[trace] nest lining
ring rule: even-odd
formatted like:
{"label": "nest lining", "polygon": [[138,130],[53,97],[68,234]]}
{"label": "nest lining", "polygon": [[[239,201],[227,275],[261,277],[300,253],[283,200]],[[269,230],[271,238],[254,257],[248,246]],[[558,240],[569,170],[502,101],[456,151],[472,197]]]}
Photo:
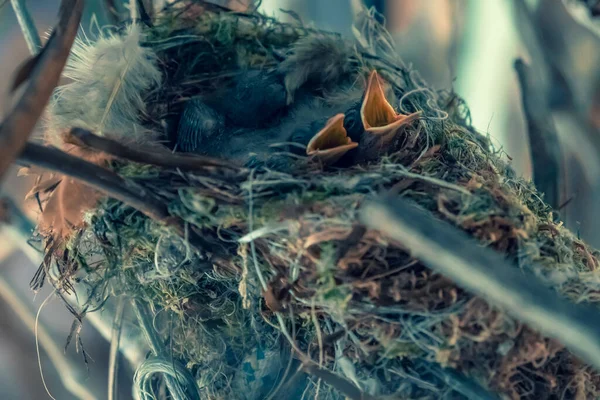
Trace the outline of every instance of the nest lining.
{"label": "nest lining", "polygon": [[482,244],[503,253],[521,268],[533,270],[561,293],[577,301],[597,302],[598,255],[553,219],[551,211],[531,183],[517,177],[487,139],[470,128],[467,109],[455,94],[430,90],[416,74],[387,53],[367,51],[387,46],[385,32],[370,18],[364,19],[361,48],[325,32],[277,22],[259,15],[205,12],[196,19],[176,9],[167,11],[146,33],[144,44],[155,53],[164,78],[161,85],[145,94],[144,129],[164,134],[164,121],[180,112],[183,100],[226,84],[233,74],[248,68],[269,68],[279,65],[303,39],[319,36],[334,38],[346,50],[343,81],[350,83],[376,68],[392,86],[399,111],[423,111],[424,119],[401,140],[394,152],[375,162],[338,170],[300,161],[292,174],[266,168],[231,170],[207,167],[202,174],[111,159],[107,166],[168,203],[171,215],[182,217],[188,227],[214,246],[198,250],[173,230],[112,199],[104,199],[85,216],[87,224],[51,249],[62,276],[56,284],[88,291],[90,304],[101,304],[109,295],[133,298],[148,304],[156,315],[154,323],[173,354],[195,378],[201,398],[260,398],[310,395],[325,399],[342,397],[336,389],[311,376],[293,377],[299,362],[288,338],[301,353],[354,383],[367,394],[424,398],[464,398],[464,394],[447,385],[437,369],[444,366],[510,398],[597,398],[600,375],[571,355],[562,345],[539,334],[482,299],[467,293],[411,256],[408,248],[360,225],[357,214],[362,202],[383,191],[408,199],[477,238]]}

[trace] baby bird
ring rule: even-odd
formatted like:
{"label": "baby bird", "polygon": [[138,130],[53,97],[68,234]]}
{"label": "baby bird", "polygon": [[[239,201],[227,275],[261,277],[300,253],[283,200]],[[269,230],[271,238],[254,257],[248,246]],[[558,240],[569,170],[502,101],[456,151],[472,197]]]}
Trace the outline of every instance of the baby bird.
{"label": "baby bird", "polygon": [[223,116],[205,103],[200,99],[193,99],[187,102],[179,122],[177,137],[177,150],[184,152],[201,153],[203,148],[209,146],[223,135],[225,126]]}
{"label": "baby bird", "polygon": [[309,136],[293,136],[292,141],[306,145],[306,155],[318,160],[323,163],[331,165],[344,158],[352,164],[375,160],[393,149],[396,140],[406,127],[418,119],[421,113],[417,112],[407,115],[396,113],[393,107],[386,98],[383,86],[383,82],[376,71],[372,71],[368,80],[368,84],[361,101],[357,103],[349,105],[344,112],[337,113],[326,122],[322,128],[307,141]]}
{"label": "baby bird", "polygon": [[281,157],[282,151],[305,156],[324,165],[349,164],[374,160],[392,149],[399,134],[420,116],[418,112],[408,115],[398,114],[386,98],[383,81],[375,71],[370,74],[365,91],[347,90],[351,86],[350,50],[340,45],[339,41],[323,37],[309,40],[300,40],[286,59],[274,71],[250,70],[234,79],[234,84],[211,95],[189,101],[180,118],[177,135],[177,144],[179,149],[232,160],[250,167],[263,165],[276,168],[291,167],[292,163]]}
{"label": "baby bird", "polygon": [[[241,120],[238,115],[232,117],[232,111],[219,108],[218,111],[195,99],[186,106],[179,125],[178,142],[183,150],[192,149],[191,143],[201,143],[192,150],[207,155],[232,159],[248,166],[256,166],[268,161],[276,151],[274,145],[284,143],[296,144],[288,147],[289,151],[305,155],[325,165],[334,165],[344,158],[350,164],[374,160],[392,149],[396,140],[406,127],[419,118],[420,112],[405,115],[397,113],[385,97],[382,80],[375,70],[370,75],[366,89],[361,99],[332,104],[324,99],[310,97],[298,98],[292,105],[284,107],[280,103],[274,107],[266,102],[257,107],[249,106],[257,116],[284,113],[281,118],[265,119],[250,123]],[[227,119],[218,115],[230,115]]]}
{"label": "baby bird", "polygon": [[232,125],[247,128],[260,128],[275,120],[277,116],[283,112],[286,107],[286,92],[282,81],[275,71],[250,70],[244,72],[234,80],[234,85],[217,92],[205,99],[208,105],[221,112]]}
{"label": "baby bird", "polygon": [[372,71],[368,80],[368,84],[359,107],[355,104],[349,107],[344,113],[339,113],[328,120],[324,127],[311,137],[307,144],[306,151],[307,156],[314,158],[325,164],[334,164],[342,158],[348,159],[348,153],[351,164],[375,160],[391,150],[400,133],[410,124],[420,116],[420,112],[407,115],[398,114],[386,98],[382,81],[376,71]]}

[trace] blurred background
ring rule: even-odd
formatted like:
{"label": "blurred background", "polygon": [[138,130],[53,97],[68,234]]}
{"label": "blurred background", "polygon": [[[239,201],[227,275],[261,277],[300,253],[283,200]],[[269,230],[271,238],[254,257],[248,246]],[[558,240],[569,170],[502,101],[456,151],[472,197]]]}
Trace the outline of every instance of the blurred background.
{"label": "blurred background", "polygon": [[[375,8],[385,17],[385,21],[396,42],[398,54],[406,64],[412,65],[431,86],[440,90],[453,90],[466,100],[470,108],[473,126],[482,133],[490,136],[494,145],[508,155],[517,174],[530,178],[546,169],[544,158],[531,158],[547,145],[533,139],[532,128],[557,139],[559,151],[560,183],[555,206],[566,225],[591,244],[600,248],[600,16],[600,0],[262,0],[261,11],[285,21],[294,20],[291,10],[306,24],[352,36],[352,21],[362,4]],[[57,299],[48,301],[40,314],[38,333],[41,345],[38,359],[33,331],[35,317],[41,304],[48,298],[49,290],[35,294],[29,290],[29,283],[41,258],[27,243],[21,231],[5,225],[0,230],[0,399],[48,399],[41,377],[40,366],[50,393],[57,399],[77,398],[64,387],[86,388],[78,398],[102,399],[107,397],[107,377],[111,313],[109,308],[94,321],[84,323],[82,333],[83,343],[90,358],[87,366],[74,344],[62,352],[74,318]],[[30,55],[9,0],[0,1],[0,88],[0,112],[4,115],[10,108],[8,88],[15,69]],[[16,167],[2,187],[2,196],[25,210],[30,218],[36,218],[36,209],[22,202],[32,183],[25,177],[19,177]],[[27,0],[26,4],[40,33],[47,32],[56,20],[59,0]],[[107,16],[100,11],[104,0],[87,0],[82,29],[92,34],[95,22],[102,24]],[[524,113],[521,88],[514,65],[518,57],[530,65],[528,119]],[[119,389],[123,398],[131,398],[132,371],[123,365]],[[210,0],[243,11],[247,0]],[[126,314],[126,324],[132,318]]]}

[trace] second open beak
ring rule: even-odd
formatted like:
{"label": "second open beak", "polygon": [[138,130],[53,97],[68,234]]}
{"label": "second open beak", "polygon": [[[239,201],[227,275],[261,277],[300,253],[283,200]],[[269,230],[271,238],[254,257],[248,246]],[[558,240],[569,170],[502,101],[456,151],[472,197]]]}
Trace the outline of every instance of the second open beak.
{"label": "second open beak", "polygon": [[359,143],[353,142],[348,136],[344,124],[344,114],[337,114],[328,121],[324,128],[315,135],[310,141],[307,146],[307,155],[318,160],[324,164],[330,165],[336,162],[345,154],[349,151],[357,147]]}

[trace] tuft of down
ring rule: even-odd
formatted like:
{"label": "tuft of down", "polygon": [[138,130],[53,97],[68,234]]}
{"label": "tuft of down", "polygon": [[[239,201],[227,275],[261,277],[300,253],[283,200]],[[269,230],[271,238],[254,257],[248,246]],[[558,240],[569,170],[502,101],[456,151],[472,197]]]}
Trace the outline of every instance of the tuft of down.
{"label": "tuft of down", "polygon": [[314,86],[324,91],[336,87],[342,77],[350,72],[352,66],[350,61],[353,54],[353,49],[338,39],[325,35],[317,35],[301,38],[292,46],[291,53],[280,65],[277,70],[284,75],[284,82],[288,97],[288,104],[293,102],[295,93],[306,84],[310,83]]}
{"label": "tuft of down", "polygon": [[145,114],[144,94],[161,83],[161,73],[157,65],[157,57],[151,49],[141,46],[140,41],[142,37],[141,26],[133,24],[122,34],[106,34],[94,42],[84,37],[77,37],[63,75],[71,81],[57,88],[54,96],[49,105],[46,126],[47,140],[53,144],[60,144],[62,133],[75,126],[90,130],[100,135],[107,135],[128,142],[145,142],[156,139],[156,133],[144,128],[140,122],[140,117]]}

